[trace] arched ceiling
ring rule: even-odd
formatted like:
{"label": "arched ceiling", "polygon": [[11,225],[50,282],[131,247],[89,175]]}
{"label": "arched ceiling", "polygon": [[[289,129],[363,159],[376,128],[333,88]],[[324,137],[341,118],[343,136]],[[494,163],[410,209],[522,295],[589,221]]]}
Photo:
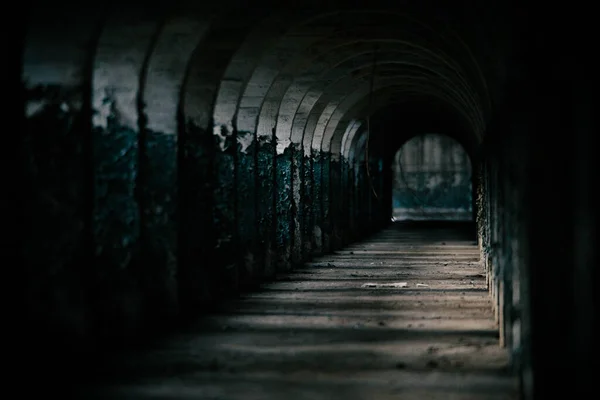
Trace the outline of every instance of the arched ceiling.
{"label": "arched ceiling", "polygon": [[[181,0],[154,8],[146,3],[127,2],[105,8],[107,14],[87,12],[87,20],[98,30],[86,25],[85,8],[54,34],[63,40],[46,43],[46,52],[39,52],[45,31],[34,24],[26,53],[25,78],[31,82],[42,81],[49,75],[40,65],[68,66],[75,74],[50,77],[74,85],[86,79],[83,63],[92,58],[91,82],[96,125],[105,125],[107,115],[117,110],[123,124],[133,128],[142,119],[149,129],[170,133],[177,132],[177,111],[182,109],[186,119],[222,138],[237,132],[238,140],[249,133],[268,139],[275,133],[280,153],[291,144],[304,147],[305,152],[320,151],[347,156],[356,134],[365,130],[350,127],[370,115],[412,128],[420,123],[429,130],[450,131],[470,146],[481,142],[496,104],[501,100],[509,53],[507,46],[509,21],[501,3],[463,2],[459,4],[441,1],[371,1],[367,3],[307,1],[292,4],[265,0],[248,3],[230,0],[205,5],[189,0]],[[52,48],[70,52],[67,60],[52,52]],[[44,11],[37,10],[32,21],[43,21]],[[37,64],[27,66],[28,57]],[[391,128],[386,135],[399,131]]]}

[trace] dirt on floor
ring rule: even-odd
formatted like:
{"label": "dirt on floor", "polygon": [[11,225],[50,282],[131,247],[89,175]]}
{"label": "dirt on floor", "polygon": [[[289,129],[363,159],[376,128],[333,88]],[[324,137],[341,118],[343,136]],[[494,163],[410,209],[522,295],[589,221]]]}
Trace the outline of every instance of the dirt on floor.
{"label": "dirt on floor", "polygon": [[405,223],[397,223],[369,239],[315,260],[252,293],[228,302],[219,313],[203,317],[187,330],[162,341],[152,349],[118,360],[112,367],[111,378],[87,388],[83,398],[146,399],[242,399],[246,400],[397,399],[517,399],[517,384],[508,367],[507,351],[500,347],[483,269],[479,261],[479,249],[469,232],[451,225],[421,227]]}

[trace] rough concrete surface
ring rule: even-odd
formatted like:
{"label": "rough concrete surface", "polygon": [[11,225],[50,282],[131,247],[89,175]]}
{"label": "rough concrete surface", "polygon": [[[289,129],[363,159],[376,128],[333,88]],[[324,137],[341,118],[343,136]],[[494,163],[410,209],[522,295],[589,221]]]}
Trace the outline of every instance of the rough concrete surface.
{"label": "rough concrete surface", "polygon": [[318,259],[291,273],[278,277],[277,281],[262,285],[261,289],[227,302],[219,311],[196,321],[183,332],[160,341],[151,348],[116,360],[85,389],[82,398],[149,399],[311,399],[516,399],[517,382],[509,371],[506,351],[500,347],[478,249],[470,233],[463,225],[448,224],[423,229],[414,223],[397,223],[367,240]]}

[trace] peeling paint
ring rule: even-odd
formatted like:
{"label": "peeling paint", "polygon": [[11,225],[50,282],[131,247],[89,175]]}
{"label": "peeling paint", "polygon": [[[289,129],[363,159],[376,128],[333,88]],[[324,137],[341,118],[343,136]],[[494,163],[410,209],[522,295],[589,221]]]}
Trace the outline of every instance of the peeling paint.
{"label": "peeling paint", "polygon": [[275,235],[276,239],[276,244],[279,251],[279,269],[288,270],[291,264],[292,226],[292,207],[293,203],[292,198],[292,164],[293,148],[289,146],[283,154],[277,155],[276,160],[276,201],[275,208],[277,222]]}
{"label": "peeling paint", "polygon": [[309,154],[303,156],[303,173],[301,199],[302,199],[301,206],[303,210],[302,215],[302,224],[303,246],[302,251],[303,255],[303,259],[310,259],[312,255],[313,245],[312,232],[314,224],[313,207],[314,192],[312,158]]}
{"label": "peeling paint", "polygon": [[243,154],[245,154],[250,153],[249,148],[251,147],[254,142],[254,135],[250,132],[237,132],[236,138],[238,145],[239,143],[238,151]]}
{"label": "peeling paint", "polygon": [[113,121],[123,128],[133,129],[137,129],[137,110],[135,107],[135,94],[127,93],[123,93],[117,98],[118,89],[113,87],[106,87],[96,91],[100,94],[94,95],[95,100],[93,106],[93,115],[92,120],[93,126],[104,130],[109,129],[109,124]]}
{"label": "peeling paint", "polygon": [[209,23],[196,13],[192,13],[185,15],[174,15],[166,21],[158,38],[153,47],[151,56],[148,61],[146,77],[144,79],[144,93],[145,111],[149,118],[147,128],[167,134],[174,134],[177,130],[176,126],[177,122],[176,118],[181,88],[180,81],[186,72],[186,68],[189,63],[194,49],[206,33]]}
{"label": "peeling paint", "polygon": [[278,139],[276,148],[277,154],[277,155],[281,155],[290,147],[291,141],[289,140],[280,140]]}
{"label": "peeling paint", "polygon": [[302,248],[303,240],[304,209],[302,203],[304,195],[303,187],[304,185],[304,165],[303,160],[304,158],[302,145],[298,144],[293,146],[292,159],[292,201],[293,235],[292,262],[299,265],[303,260]]}
{"label": "peeling paint", "polygon": [[221,132],[213,135],[215,150],[213,161],[213,166],[215,174],[215,184],[213,188],[214,201],[213,206],[213,217],[216,240],[215,257],[219,267],[220,277],[219,281],[221,290],[225,293],[233,293],[238,289],[239,281],[239,272],[237,268],[239,260],[238,244],[235,201],[236,195],[235,154],[236,150],[233,134],[229,132],[222,125],[221,129],[215,129],[212,133]]}
{"label": "peeling paint", "polygon": [[49,109],[56,109],[57,112],[65,114],[68,113],[75,113],[81,110],[82,105],[81,94],[78,88],[67,87],[63,87],[59,85],[39,85],[33,86],[25,84],[26,95],[25,104],[25,117],[30,118],[34,117],[38,114],[44,114]]}
{"label": "peeling paint", "polygon": [[322,188],[323,190],[322,181],[322,170],[321,155],[317,153],[312,156],[312,174],[313,178],[312,193],[313,197],[311,213],[312,213],[312,221],[314,225],[319,227],[319,235],[317,236],[313,235],[312,242],[312,249],[315,254],[320,254],[323,250],[323,245],[321,231],[320,227],[323,221]]}
{"label": "peeling paint", "polygon": [[217,125],[213,127],[213,134],[217,140],[217,144],[222,152],[226,151],[231,145],[231,139],[233,136],[233,127],[230,125]]}
{"label": "peeling paint", "polygon": [[242,144],[238,139],[236,162],[236,177],[237,182],[236,193],[236,220],[239,238],[240,253],[244,255],[242,261],[242,267],[240,271],[240,279],[243,284],[251,284],[259,281],[262,277],[262,257],[265,257],[260,251],[258,243],[257,208],[257,194],[256,179],[257,169],[255,164],[256,160],[256,147],[252,133],[237,133],[238,138],[243,135]]}
{"label": "peeling paint", "polygon": [[275,147],[274,143],[268,137],[261,137],[259,143],[257,150],[257,219],[259,230],[259,239],[261,243],[262,251],[265,255],[264,266],[264,277],[272,277],[275,273],[275,267],[276,257],[273,253],[275,244],[275,200]]}

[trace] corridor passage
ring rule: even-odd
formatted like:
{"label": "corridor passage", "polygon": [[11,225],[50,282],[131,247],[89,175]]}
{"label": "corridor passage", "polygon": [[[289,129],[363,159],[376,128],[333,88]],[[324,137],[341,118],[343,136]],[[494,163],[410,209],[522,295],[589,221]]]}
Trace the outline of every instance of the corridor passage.
{"label": "corridor passage", "polygon": [[397,222],[368,239],[314,260],[303,267],[262,285],[260,289],[224,303],[217,312],[202,317],[181,333],[169,336],[151,349],[114,360],[89,388],[84,398],[144,399],[280,399],[284,400],[357,399],[517,399],[516,380],[510,370],[505,349],[501,348],[473,227],[467,223]]}

